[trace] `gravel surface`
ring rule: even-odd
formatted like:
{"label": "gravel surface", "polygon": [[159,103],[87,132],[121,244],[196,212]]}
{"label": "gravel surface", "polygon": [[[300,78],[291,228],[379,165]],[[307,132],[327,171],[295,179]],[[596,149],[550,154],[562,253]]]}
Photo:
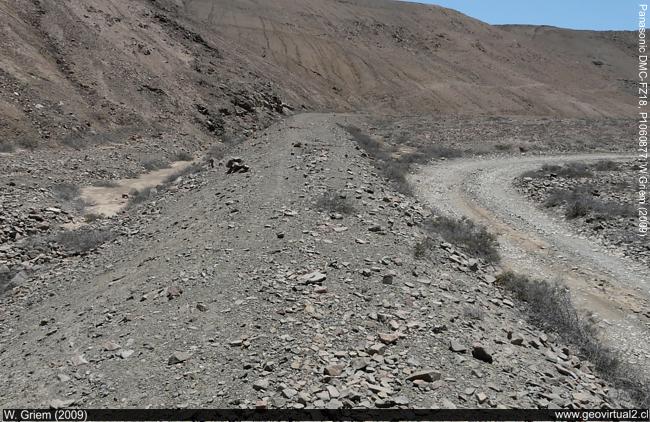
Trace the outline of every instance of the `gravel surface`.
{"label": "gravel surface", "polygon": [[647,266],[618,254],[578,233],[573,226],[557,216],[547,214],[523,197],[513,186],[514,179],[526,171],[537,169],[544,164],[556,164],[562,162],[625,158],[614,154],[584,154],[569,156],[511,157],[503,158],[457,160],[425,167],[414,178],[420,197],[442,212],[456,216],[467,216],[487,226],[498,235],[505,267],[528,275],[550,280],[561,280],[572,288],[576,301],[584,310],[594,313],[601,322],[608,343],[623,353],[630,362],[639,364],[647,372],[650,365],[650,356],[646,348],[650,322],[647,302],[650,295],[650,280]]}
{"label": "gravel surface", "polygon": [[[353,116],[304,114],[276,124],[232,150],[225,158],[195,174],[182,176],[150,200],[88,227],[111,230],[114,236],[88,252],[55,258],[48,264],[23,266],[22,276],[0,300],[0,376],[11,388],[0,389],[0,406],[163,407],[278,407],[282,408],[475,407],[562,408],[631,406],[622,393],[594,373],[593,365],[553,336],[528,324],[520,307],[495,285],[492,267],[437,238],[426,252],[415,257],[415,246],[427,234],[420,228],[431,212],[423,203],[392,190],[369,158],[339,125],[359,124]],[[227,163],[238,163],[239,171],[228,173]]]}
{"label": "gravel surface", "polygon": [[650,257],[650,242],[645,238],[638,235],[638,212],[636,206],[638,191],[637,181],[639,172],[636,161],[616,163],[609,161],[599,161],[589,165],[577,162],[570,166],[549,166],[538,169],[531,173],[525,173],[514,182],[519,192],[536,202],[548,212],[570,222],[573,229],[593,241],[602,244],[613,254],[623,255],[641,263],[647,262]]}

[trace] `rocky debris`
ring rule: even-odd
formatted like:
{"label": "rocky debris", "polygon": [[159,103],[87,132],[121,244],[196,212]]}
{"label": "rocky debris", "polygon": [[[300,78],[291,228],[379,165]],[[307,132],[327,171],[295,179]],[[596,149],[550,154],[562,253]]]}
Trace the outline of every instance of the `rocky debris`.
{"label": "rocky debris", "polygon": [[650,255],[650,245],[639,236],[628,236],[636,227],[635,213],[630,206],[636,200],[633,190],[620,188],[633,180],[638,170],[633,162],[620,162],[603,161],[586,165],[576,164],[572,167],[568,166],[553,166],[542,168],[528,176],[524,175],[516,180],[515,185],[521,193],[538,203],[547,212],[551,212],[559,218],[566,219],[583,235],[603,245],[616,254],[621,253],[640,262],[645,262]]}
{"label": "rocky debris", "polygon": [[412,373],[405,379],[409,381],[414,381],[419,380],[427,382],[432,382],[437,381],[441,379],[441,372],[430,369],[426,370],[422,370]]}
{"label": "rocky debris", "polygon": [[270,386],[270,380],[268,379],[259,379],[253,383],[253,388],[256,390],[268,390]]}
{"label": "rocky debris", "polygon": [[226,164],[227,174],[240,173],[247,173],[251,168],[247,165],[243,164],[243,160],[239,157],[235,157],[228,160]]}
{"label": "rocky debris", "polygon": [[182,289],[176,286],[170,286],[166,288],[165,292],[165,296],[170,300],[174,299],[178,297],[183,293]]}
{"label": "rocky debris", "polygon": [[399,338],[399,333],[395,332],[391,333],[379,333],[378,336],[381,342],[385,344],[392,344],[396,343]]}
{"label": "rocky debris", "polygon": [[119,356],[123,359],[127,359],[132,356],[135,352],[134,350],[128,349],[124,349],[119,352]]}
{"label": "rocky debris", "polygon": [[455,339],[451,339],[449,344],[449,348],[452,352],[459,353],[464,353],[467,351],[467,347],[465,346],[459,341]]}
{"label": "rocky debris", "polygon": [[327,375],[333,376],[335,377],[340,376],[345,368],[345,366],[341,364],[331,364],[333,365],[329,365],[324,368],[324,373]]}
{"label": "rocky debris", "polygon": [[121,348],[121,346],[120,345],[116,343],[111,341],[104,342],[102,346],[105,351],[115,351]]}
{"label": "rocky debris", "polygon": [[300,277],[300,279],[301,283],[306,284],[319,284],[321,283],[327,278],[326,274],[323,273],[319,271],[314,271],[312,272],[304,275]]}
{"label": "rocky debris", "polygon": [[[257,167],[245,177],[217,178],[209,170],[179,183],[177,192],[163,192],[154,200],[104,223],[119,226],[122,236],[95,255],[70,257],[63,265],[29,270],[28,287],[2,298],[0,317],[0,375],[15,387],[5,393],[7,404],[49,403],[52,399],[74,397],[78,406],[169,407],[315,408],[460,407],[562,407],[615,406],[625,402],[619,392],[596,375],[591,364],[522,320],[515,305],[490,280],[490,267],[444,242],[435,243],[427,259],[415,259],[412,249],[429,211],[418,201],[393,191],[377,174],[375,167],[326,116],[300,116],[253,136],[239,152]],[[325,185],[334,187],[355,203],[355,213],[336,220],[313,207],[313,194]],[[468,346],[477,341],[493,359],[491,366],[476,359]],[[483,320],[472,319],[462,312],[467,305],[483,310]],[[83,354],[84,363],[77,366],[71,356]],[[511,342],[517,333],[524,338],[522,345]],[[71,347],[70,355],[61,356],[61,347]],[[382,231],[367,230],[381,221]],[[44,362],[51,362],[47,371],[38,370]],[[49,388],[34,389],[35,382]]]}
{"label": "rocky debris", "polygon": [[514,345],[520,346],[524,346],[524,342],[525,340],[523,336],[519,333],[510,333],[509,335],[510,343]]}
{"label": "rocky debris", "polygon": [[86,365],[89,363],[83,355],[78,354],[73,356],[72,355],[71,362],[73,366],[79,366]]}
{"label": "rocky debris", "polygon": [[59,399],[53,399],[50,403],[49,405],[51,409],[63,409],[67,408],[71,406],[75,403],[74,399],[65,400]]}
{"label": "rocky debris", "polygon": [[472,356],[477,359],[487,363],[493,363],[493,354],[491,350],[487,347],[479,343],[474,343],[472,347]]}
{"label": "rocky debris", "polygon": [[395,280],[396,274],[395,272],[391,272],[382,276],[382,283],[385,284],[393,284],[394,280]]}
{"label": "rocky debris", "polygon": [[190,359],[191,357],[190,353],[176,351],[169,357],[168,362],[169,365],[173,365],[181,363],[186,361]]}

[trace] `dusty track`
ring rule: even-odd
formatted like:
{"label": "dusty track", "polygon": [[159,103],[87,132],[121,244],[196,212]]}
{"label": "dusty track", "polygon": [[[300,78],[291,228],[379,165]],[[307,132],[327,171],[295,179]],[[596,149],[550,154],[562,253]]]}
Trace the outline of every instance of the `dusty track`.
{"label": "dusty track", "polygon": [[529,275],[550,280],[563,280],[571,289],[580,307],[597,315],[604,325],[606,335],[631,361],[648,362],[643,345],[648,337],[648,322],[640,321],[637,316],[647,305],[650,289],[647,271],[639,264],[625,257],[619,256],[586,238],[578,236],[566,222],[552,217],[537,208],[518,194],[512,185],[512,180],[524,171],[537,168],[546,163],[622,158],[618,154],[585,154],[572,156],[514,157],[490,159],[461,160],[425,167],[414,179],[419,195],[442,212],[458,217],[466,216],[487,226],[499,236],[504,267]]}

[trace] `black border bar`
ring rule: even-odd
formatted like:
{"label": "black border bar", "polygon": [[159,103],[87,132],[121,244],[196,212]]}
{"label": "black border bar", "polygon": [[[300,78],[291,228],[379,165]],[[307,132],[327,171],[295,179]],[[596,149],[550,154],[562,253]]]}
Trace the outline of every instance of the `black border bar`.
{"label": "black border bar", "polygon": [[555,410],[537,409],[366,409],[226,409],[74,409],[2,409],[2,421],[44,421],[108,421],[286,421],[469,421],[616,421],[650,421],[650,411],[646,409],[561,409]]}

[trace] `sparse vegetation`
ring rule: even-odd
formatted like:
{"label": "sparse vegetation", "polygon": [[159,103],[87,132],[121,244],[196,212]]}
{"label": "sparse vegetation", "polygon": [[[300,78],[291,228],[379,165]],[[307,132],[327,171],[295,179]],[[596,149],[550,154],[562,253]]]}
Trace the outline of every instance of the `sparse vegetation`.
{"label": "sparse vegetation", "polygon": [[99,220],[103,218],[103,215],[94,213],[88,213],[84,215],[84,219],[86,223],[91,223],[95,221]]}
{"label": "sparse vegetation", "polygon": [[410,145],[416,148],[416,152],[400,156],[399,161],[403,163],[412,164],[423,164],[428,162],[432,159],[447,158],[457,158],[462,156],[462,152],[457,149],[433,143],[426,143],[428,144]]}
{"label": "sparse vegetation", "polygon": [[582,357],[592,363],[603,376],[618,387],[625,389],[640,406],[647,408],[650,403],[650,385],[649,380],[642,379],[633,368],[631,368],[617,357],[616,352],[604,346],[598,339],[598,330],[592,318],[581,317],[572,300],[568,289],[559,284],[533,279],[510,272],[500,274],[497,280],[498,284],[512,293],[514,297],[526,304],[529,318],[534,324],[558,334],[562,340],[577,347]]}
{"label": "sparse vegetation", "polygon": [[141,163],[144,168],[149,171],[159,170],[160,169],[168,168],[170,167],[170,163],[160,158],[151,158],[153,159],[148,159],[144,161]]}
{"label": "sparse vegetation", "polygon": [[70,183],[62,183],[54,185],[50,188],[55,197],[56,198],[61,201],[72,201],[80,195],[80,189],[77,185]]}
{"label": "sparse vegetation", "polygon": [[485,317],[485,311],[479,307],[475,305],[470,306],[470,305],[463,307],[463,316],[468,319],[475,320],[483,320]]}
{"label": "sparse vegetation", "polygon": [[23,137],[18,140],[18,145],[23,148],[29,150],[33,150],[37,148],[38,146],[38,142],[36,138],[32,137]]}
{"label": "sparse vegetation", "polygon": [[589,189],[583,187],[569,190],[565,189],[555,189],[543,204],[548,208],[560,206],[565,206],[565,217],[571,219],[588,216],[592,214],[605,218],[632,217],[635,213],[634,208],[628,204],[621,204],[611,201],[605,201],[593,196]]}
{"label": "sparse vegetation", "polygon": [[82,254],[91,251],[106,242],[112,239],[113,235],[110,231],[97,229],[81,229],[73,231],[64,231],[57,234],[53,240],[60,245],[66,250],[74,254]]}
{"label": "sparse vegetation", "polygon": [[432,238],[426,235],[424,238],[416,243],[414,249],[414,257],[417,259],[424,259],[427,255],[435,246],[435,244]]}
{"label": "sparse vegetation", "polygon": [[380,170],[387,179],[391,180],[398,191],[407,194],[411,194],[411,189],[406,179],[406,175],[409,171],[410,163],[396,160],[392,155],[392,151],[388,150],[382,146],[382,144],[372,138],[355,126],[342,126],[357,144],[370,156],[380,161],[376,167]]}
{"label": "sparse vegetation", "polygon": [[346,196],[336,191],[328,190],[318,199],[317,204],[318,208],[324,211],[331,212],[335,212],[343,214],[352,214],[355,210],[352,204]]}
{"label": "sparse vegetation", "polygon": [[148,201],[157,191],[155,188],[148,187],[140,190],[132,190],[129,194],[129,198],[128,202],[127,207],[132,207],[138,204]]}
{"label": "sparse vegetation", "polygon": [[163,182],[164,185],[168,185],[176,180],[180,177],[200,172],[203,168],[197,164],[191,164],[181,169],[165,178]]}
{"label": "sparse vegetation", "polygon": [[526,172],[521,176],[526,177],[539,178],[543,177],[554,176],[566,178],[581,178],[593,176],[590,166],[584,163],[572,162],[562,166],[558,165],[544,165],[539,169]]}
{"label": "sparse vegetation", "polygon": [[231,134],[223,134],[221,138],[223,143],[229,145],[235,145],[242,142],[246,139],[244,136],[241,136],[230,133]]}
{"label": "sparse vegetation", "polygon": [[457,245],[462,248],[470,255],[481,258],[489,262],[494,263],[499,261],[498,247],[498,243],[495,235],[491,233],[484,227],[466,218],[456,219],[443,216],[439,216],[425,223],[425,228],[430,232],[438,234],[447,242]]}
{"label": "sparse vegetation", "polygon": [[12,274],[8,272],[4,273],[0,273],[0,295],[2,295],[5,291],[10,289],[13,287],[11,282],[12,276]]}
{"label": "sparse vegetation", "polygon": [[212,145],[208,150],[206,156],[208,159],[211,158],[218,160],[224,157],[225,153],[226,147],[223,143],[219,143]]}
{"label": "sparse vegetation", "polygon": [[[402,155],[397,159],[393,158],[393,149],[389,150],[356,127],[352,126],[345,126],[344,128],[358,145],[363,148],[365,152],[381,161],[379,168],[387,178],[391,180],[399,191],[406,194],[412,194],[411,188],[406,179],[412,165],[426,162],[433,158],[448,158],[461,156],[461,152],[455,149],[433,144],[422,145],[415,153]],[[499,262],[496,237],[488,232],[486,228],[464,218],[460,220],[453,219],[446,217],[439,217],[427,223],[424,227],[431,233],[436,233],[448,242],[459,245],[472,255],[484,259],[488,262]],[[428,237],[416,244],[414,253],[417,258],[423,258],[433,246],[433,241]]]}
{"label": "sparse vegetation", "polygon": [[126,126],[115,130],[98,132],[91,130],[86,131],[81,133],[77,132],[72,133],[61,140],[61,144],[77,150],[93,146],[106,144],[122,140],[128,137],[132,134],[139,131],[140,128],[136,126]]}
{"label": "sparse vegetation", "polygon": [[70,135],[65,137],[61,140],[61,144],[77,150],[79,150],[83,148],[83,147],[87,145],[87,142],[81,137],[75,134],[74,135]]}
{"label": "sparse vegetation", "polygon": [[14,144],[9,141],[5,140],[0,140],[0,153],[9,153],[14,152],[15,148]]}
{"label": "sparse vegetation", "polygon": [[99,180],[92,182],[92,186],[99,187],[103,187],[110,188],[120,186],[118,185],[120,184],[115,181],[109,180]]}
{"label": "sparse vegetation", "polygon": [[513,147],[509,144],[495,144],[494,147],[496,150],[501,151],[508,151]]}
{"label": "sparse vegetation", "polygon": [[173,161],[191,161],[195,158],[189,153],[185,151],[181,151],[176,153],[173,157]]}
{"label": "sparse vegetation", "polygon": [[369,136],[363,132],[360,128],[353,126],[343,126],[343,127],[357,144],[368,154],[374,157],[385,161],[390,159],[390,153],[386,152],[382,147],[380,143]]}
{"label": "sparse vegetation", "polygon": [[404,139],[399,140],[400,144],[406,144],[415,149],[415,152],[404,154],[396,155],[398,149],[396,146],[386,145],[375,140],[355,126],[342,126],[349,134],[356,143],[370,156],[380,161],[377,167],[387,179],[391,180],[398,191],[405,194],[412,194],[411,188],[406,179],[406,175],[410,172],[412,165],[425,163],[434,158],[450,158],[459,157],[463,154],[459,150],[433,143],[421,144],[414,145],[409,143]]}
{"label": "sparse vegetation", "polygon": [[601,160],[592,165],[593,170],[598,171],[616,171],[621,170],[621,166],[617,163],[613,161],[609,160]]}

